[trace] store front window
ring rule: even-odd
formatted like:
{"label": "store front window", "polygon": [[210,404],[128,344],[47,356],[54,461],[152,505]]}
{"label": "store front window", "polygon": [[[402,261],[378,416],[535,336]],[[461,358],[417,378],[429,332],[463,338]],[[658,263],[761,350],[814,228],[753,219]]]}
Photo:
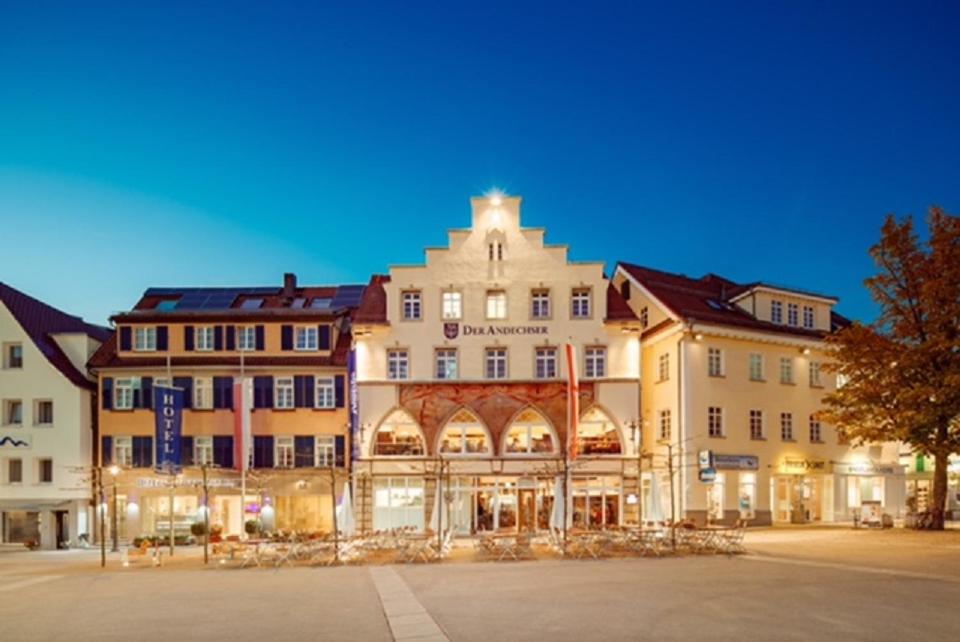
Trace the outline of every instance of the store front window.
{"label": "store front window", "polygon": [[465,408],[459,410],[448,422],[441,433],[439,447],[439,452],[451,455],[462,455],[466,456],[491,454],[491,445],[487,432],[476,416]]}
{"label": "store front window", "polygon": [[756,514],[757,488],[756,473],[748,473],[744,472],[739,474],[738,507],[741,519],[754,519]]}
{"label": "store front window", "polygon": [[419,427],[409,414],[402,410],[395,410],[383,421],[374,438],[373,454],[383,456],[423,456],[426,452],[424,439]]}
{"label": "store front window", "polygon": [[504,454],[552,454],[556,452],[557,440],[549,423],[542,415],[532,408],[528,408],[519,414],[511,424],[506,434],[504,445]]}
{"label": "store front window", "polygon": [[620,525],[621,503],[621,486],[620,479],[615,477],[592,477],[573,480],[573,509],[572,513],[574,527],[587,528],[600,528]]}
{"label": "store front window", "polygon": [[863,502],[879,502],[882,506],[884,503],[884,477],[880,476],[849,476],[847,485],[848,497],[848,507],[853,508],[862,506]]}
{"label": "store front window", "polygon": [[711,483],[707,485],[707,516],[710,521],[721,521],[724,517],[724,498],[726,482],[726,474],[721,472],[716,474],[715,480]]}
{"label": "store front window", "polygon": [[613,420],[604,412],[598,408],[592,408],[581,418],[577,432],[579,442],[580,452],[585,455],[618,455],[623,453],[619,432]]}
{"label": "store front window", "polygon": [[405,527],[412,527],[417,530],[424,530],[424,479],[414,477],[401,477],[389,478],[383,477],[374,479],[374,505],[373,526],[375,530],[386,530]]}

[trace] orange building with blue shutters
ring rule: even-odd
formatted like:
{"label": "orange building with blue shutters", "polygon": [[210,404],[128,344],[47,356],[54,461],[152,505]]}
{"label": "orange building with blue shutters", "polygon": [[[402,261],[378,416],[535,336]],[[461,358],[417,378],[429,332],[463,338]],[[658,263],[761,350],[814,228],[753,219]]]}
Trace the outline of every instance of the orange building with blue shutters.
{"label": "orange building with blue shutters", "polygon": [[[175,533],[188,535],[191,523],[202,520],[201,465],[209,466],[210,523],[227,535],[242,533],[246,521],[258,519],[267,530],[328,531],[332,528],[331,478],[336,477],[337,495],[341,487],[347,471],[350,457],[346,364],[352,341],[349,323],[365,288],[361,286],[299,287],[293,274],[285,275],[283,287],[211,288],[149,288],[131,310],[112,317],[115,335],[94,354],[88,365],[100,385],[96,463],[105,469],[117,465],[118,531],[122,539],[169,533],[170,476],[155,473],[156,454],[153,390],[156,385],[171,385],[185,390],[181,445],[182,473],[175,478],[173,508]],[[241,497],[241,476],[235,454],[235,422],[234,381],[249,380],[250,460],[245,477],[246,497]],[[104,478],[110,492],[111,475]]]}

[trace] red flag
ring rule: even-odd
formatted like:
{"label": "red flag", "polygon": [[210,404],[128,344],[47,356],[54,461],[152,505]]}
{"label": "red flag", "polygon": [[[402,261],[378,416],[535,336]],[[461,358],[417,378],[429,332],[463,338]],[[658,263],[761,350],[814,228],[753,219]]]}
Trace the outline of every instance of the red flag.
{"label": "red flag", "polygon": [[568,448],[569,460],[573,461],[577,458],[579,447],[577,432],[579,415],[579,388],[577,372],[577,361],[575,347],[568,342],[565,347],[568,373],[567,390],[567,400],[568,420],[567,424],[568,434]]}

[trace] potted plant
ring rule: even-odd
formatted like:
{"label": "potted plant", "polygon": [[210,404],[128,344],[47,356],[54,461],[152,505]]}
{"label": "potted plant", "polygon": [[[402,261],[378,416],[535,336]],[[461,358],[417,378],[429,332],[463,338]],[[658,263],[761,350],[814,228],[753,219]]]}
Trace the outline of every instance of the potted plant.
{"label": "potted plant", "polygon": [[250,536],[257,535],[261,530],[261,523],[257,520],[247,520],[244,525],[244,529],[246,534]]}

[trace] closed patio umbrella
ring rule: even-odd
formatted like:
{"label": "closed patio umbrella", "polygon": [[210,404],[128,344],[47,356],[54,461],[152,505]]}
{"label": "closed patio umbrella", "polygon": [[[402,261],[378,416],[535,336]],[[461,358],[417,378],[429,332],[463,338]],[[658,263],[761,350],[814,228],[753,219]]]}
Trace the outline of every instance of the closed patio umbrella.
{"label": "closed patio umbrella", "polygon": [[655,473],[651,476],[651,482],[648,495],[645,504],[646,511],[645,521],[662,522],[664,519],[664,513],[662,503],[662,496],[659,483],[659,475]]}
{"label": "closed patio umbrella", "polygon": [[554,488],[553,509],[551,512],[549,524],[551,530],[562,530],[564,518],[562,484],[562,476],[555,476]]}
{"label": "closed patio umbrella", "polygon": [[449,511],[442,500],[440,492],[434,492],[434,500],[432,513],[430,518],[429,527],[431,529],[435,532],[439,532],[440,528],[439,520],[440,512],[443,509],[443,529],[450,529]]}
{"label": "closed patio umbrella", "polygon": [[356,530],[356,525],[351,496],[350,483],[345,483],[342,498],[340,504],[337,508],[338,530],[346,536],[351,536],[355,534]]}

